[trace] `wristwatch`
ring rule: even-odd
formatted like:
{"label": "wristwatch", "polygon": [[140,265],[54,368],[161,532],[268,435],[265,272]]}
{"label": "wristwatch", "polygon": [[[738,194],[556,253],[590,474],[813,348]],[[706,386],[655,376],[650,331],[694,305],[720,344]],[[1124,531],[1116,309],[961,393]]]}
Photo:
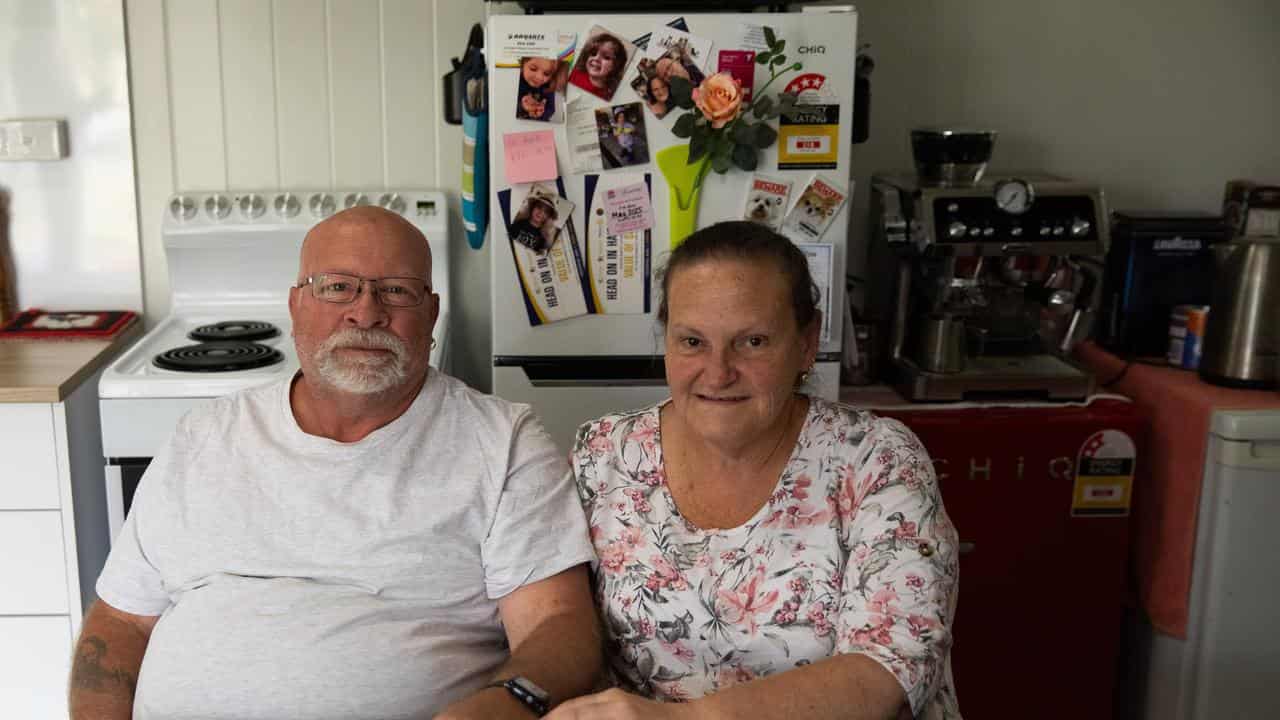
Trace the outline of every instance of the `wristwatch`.
{"label": "wristwatch", "polygon": [[539,717],[546,715],[550,708],[549,696],[547,692],[527,678],[520,676],[501,681],[496,681],[485,687],[503,687],[515,698],[531,710]]}

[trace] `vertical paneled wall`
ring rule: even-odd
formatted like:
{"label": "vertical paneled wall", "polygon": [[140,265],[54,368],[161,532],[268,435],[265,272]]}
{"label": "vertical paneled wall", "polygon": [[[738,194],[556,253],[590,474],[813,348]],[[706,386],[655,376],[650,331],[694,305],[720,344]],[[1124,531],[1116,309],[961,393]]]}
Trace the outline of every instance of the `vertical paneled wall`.
{"label": "vertical paneled wall", "polygon": [[169,289],[159,225],[167,199],[177,192],[370,187],[438,188],[450,193],[452,236],[449,249],[455,312],[452,325],[455,371],[465,379],[487,389],[489,347],[487,253],[470,250],[462,237],[457,198],[461,166],[461,130],[441,121],[440,76],[451,67],[448,59],[462,54],[471,24],[484,21],[485,3],[475,0],[129,0],[127,7],[147,318],[153,324],[169,311]]}

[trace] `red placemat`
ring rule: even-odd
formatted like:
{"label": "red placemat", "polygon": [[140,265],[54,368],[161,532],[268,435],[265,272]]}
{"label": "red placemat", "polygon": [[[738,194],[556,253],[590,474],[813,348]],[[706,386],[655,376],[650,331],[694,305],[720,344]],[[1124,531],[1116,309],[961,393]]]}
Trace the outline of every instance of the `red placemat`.
{"label": "red placemat", "polygon": [[137,317],[133,311],[47,311],[39,309],[27,309],[0,328],[0,339],[108,339],[130,325]]}
{"label": "red placemat", "polygon": [[1134,490],[1134,557],[1139,599],[1153,626],[1165,634],[1185,639],[1186,634],[1197,519],[1210,423],[1215,410],[1280,408],[1280,393],[1232,389],[1204,383],[1194,371],[1134,362],[1131,366],[1091,341],[1078,346],[1075,357],[1099,377],[1099,382],[1112,381],[1111,389],[1129,396],[1153,418],[1149,437],[1150,469],[1146,486]]}

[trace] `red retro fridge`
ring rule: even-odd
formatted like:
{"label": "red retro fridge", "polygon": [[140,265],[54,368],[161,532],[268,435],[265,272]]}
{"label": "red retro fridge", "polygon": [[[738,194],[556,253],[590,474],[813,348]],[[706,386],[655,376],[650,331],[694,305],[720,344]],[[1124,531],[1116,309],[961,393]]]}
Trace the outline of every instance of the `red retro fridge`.
{"label": "red retro fridge", "polygon": [[877,413],[903,420],[921,439],[933,458],[947,509],[961,540],[960,585],[952,660],[961,712],[970,718],[1024,717],[1103,720],[1112,717],[1117,678],[1130,532],[1129,510],[1135,493],[1141,493],[1146,419],[1133,404],[1124,399],[1098,398],[1086,405],[1037,407],[970,407],[910,405],[875,409]]}

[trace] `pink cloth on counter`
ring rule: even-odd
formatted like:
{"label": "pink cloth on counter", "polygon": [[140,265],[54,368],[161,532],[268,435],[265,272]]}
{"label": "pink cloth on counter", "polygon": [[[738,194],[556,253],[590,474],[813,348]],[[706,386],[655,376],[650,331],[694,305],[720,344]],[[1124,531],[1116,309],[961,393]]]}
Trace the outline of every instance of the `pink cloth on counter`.
{"label": "pink cloth on counter", "polygon": [[[1270,391],[1235,390],[1203,382],[1194,371],[1134,362],[1115,385],[1105,389],[1129,396],[1151,416],[1148,484],[1135,488],[1133,555],[1139,600],[1156,630],[1185,640],[1197,520],[1208,434],[1213,413],[1218,410],[1280,408],[1280,394]],[[1075,356],[1104,383],[1117,376],[1124,367],[1124,361],[1089,341],[1078,348]]]}

